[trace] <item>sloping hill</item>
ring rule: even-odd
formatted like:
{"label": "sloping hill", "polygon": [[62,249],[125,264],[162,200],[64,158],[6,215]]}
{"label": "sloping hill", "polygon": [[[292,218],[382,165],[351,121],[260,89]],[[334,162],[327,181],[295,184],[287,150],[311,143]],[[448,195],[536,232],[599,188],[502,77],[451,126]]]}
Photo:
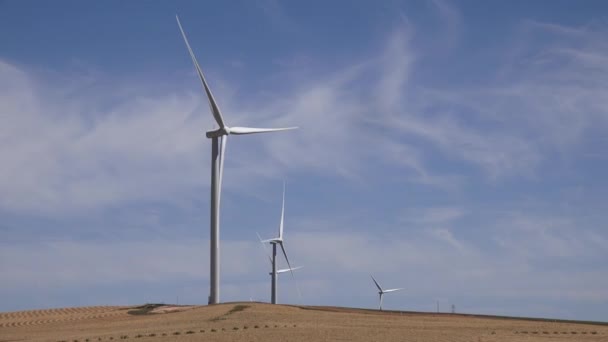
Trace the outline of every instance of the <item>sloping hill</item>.
{"label": "sloping hill", "polygon": [[429,341],[433,342],[478,341],[608,341],[608,327],[581,323],[460,315],[405,312],[382,312],[375,310],[328,307],[290,306],[248,302],[244,303],[230,303],[211,306],[183,306],[149,305],[134,307],[87,307],[0,313],[0,341],[113,341],[117,340],[158,341],[170,340],[191,341],[402,341]]}

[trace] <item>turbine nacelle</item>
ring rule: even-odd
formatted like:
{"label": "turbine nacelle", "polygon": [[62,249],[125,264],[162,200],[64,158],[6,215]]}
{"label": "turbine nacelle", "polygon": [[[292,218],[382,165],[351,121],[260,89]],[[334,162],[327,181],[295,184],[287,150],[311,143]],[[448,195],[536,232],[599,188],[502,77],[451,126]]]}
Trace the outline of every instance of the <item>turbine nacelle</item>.
{"label": "turbine nacelle", "polygon": [[211,139],[213,138],[217,138],[226,135],[230,135],[229,130],[221,129],[222,128],[211,131],[207,131],[206,133],[206,137]]}
{"label": "turbine nacelle", "polygon": [[284,241],[283,240],[282,238],[274,238],[272,239],[263,240],[260,242],[265,243],[276,244],[280,244]]}
{"label": "turbine nacelle", "polygon": [[[228,126],[224,126],[215,130],[209,131],[206,132],[206,137],[209,138],[216,138],[228,135],[230,135],[233,133],[232,128]],[[235,134],[239,134],[238,132],[240,127],[236,127],[236,131]]]}

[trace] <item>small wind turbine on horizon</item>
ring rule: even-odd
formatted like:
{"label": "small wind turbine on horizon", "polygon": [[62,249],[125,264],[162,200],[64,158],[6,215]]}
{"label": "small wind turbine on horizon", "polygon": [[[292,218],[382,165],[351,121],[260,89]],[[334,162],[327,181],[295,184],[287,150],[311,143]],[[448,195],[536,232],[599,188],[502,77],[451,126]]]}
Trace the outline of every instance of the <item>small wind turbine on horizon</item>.
{"label": "small wind turbine on horizon", "polygon": [[388,289],[384,290],[375,279],[374,277],[370,275],[372,279],[379,291],[379,310],[382,310],[383,295],[386,293],[393,292],[401,290],[403,290],[403,288]]}
{"label": "small wind turbine on horizon", "polygon": [[219,128],[206,132],[207,138],[212,139],[211,176],[210,237],[210,292],[208,304],[216,304],[220,302],[220,257],[219,246],[220,238],[219,234],[220,214],[220,202],[225,152],[228,135],[238,135],[262,133],[274,132],[294,129],[298,127],[278,128],[230,127],[225,123],[218,105],[215,100],[202,71],[191,48],[177,15],[176,16],[177,23],[207,97],[212,115]]}
{"label": "small wind turbine on horizon", "polygon": [[[256,233],[260,241],[265,249],[265,243],[270,243],[272,246],[272,257],[268,256],[273,269],[270,273],[271,277],[271,304],[277,304],[277,282],[278,274],[283,273],[290,272],[294,281],[295,281],[295,277],[292,271],[302,268],[302,266],[292,267],[288,258],[284,245],[283,236],[285,205],[285,182],[283,188],[281,215],[279,226],[279,237],[263,240],[261,239],[260,235]],[[286,269],[277,269],[277,245],[279,245],[282,251],[288,266]]]}

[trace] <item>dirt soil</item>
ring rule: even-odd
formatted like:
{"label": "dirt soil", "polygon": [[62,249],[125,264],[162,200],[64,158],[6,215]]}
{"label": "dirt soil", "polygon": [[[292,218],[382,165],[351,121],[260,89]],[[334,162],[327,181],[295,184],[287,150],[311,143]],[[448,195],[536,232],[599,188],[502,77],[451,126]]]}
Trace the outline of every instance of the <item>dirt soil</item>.
{"label": "dirt soil", "polygon": [[246,302],[221,304],[212,306],[152,306],[129,307],[107,306],[55,309],[0,313],[0,341],[114,341],[118,340],[157,341],[328,341],[400,341],[462,342],[495,341],[604,341],[608,341],[608,325],[488,317],[452,314],[408,313],[329,307],[289,306]]}

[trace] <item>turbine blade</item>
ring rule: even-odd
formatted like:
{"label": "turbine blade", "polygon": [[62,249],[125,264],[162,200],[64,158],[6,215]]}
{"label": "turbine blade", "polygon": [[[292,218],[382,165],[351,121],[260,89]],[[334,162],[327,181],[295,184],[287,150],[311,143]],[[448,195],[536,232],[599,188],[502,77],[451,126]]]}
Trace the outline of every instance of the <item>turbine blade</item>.
{"label": "turbine blade", "polygon": [[176,14],[176,19],[180,30],[193,62],[204,89],[208,98],[209,105],[213,116],[218,125],[222,128],[226,126],[224,122],[219,108],[207,83],[205,79],[204,75],[202,71],[191,48],[185,33],[183,29],[178,16]]}
{"label": "turbine blade", "polygon": [[396,288],[394,289],[390,289],[382,291],[385,293],[390,292],[392,292],[399,291],[405,289],[403,288]]}
{"label": "turbine blade", "polygon": [[282,206],[281,215],[279,229],[279,239],[282,240],[283,238],[284,219],[284,215],[285,199],[285,183],[284,181],[283,188]]}
{"label": "turbine blade", "polygon": [[229,136],[225,135],[220,137],[220,144],[219,165],[219,173],[218,194],[218,204],[219,206],[221,196],[222,186],[223,173],[224,169],[225,151],[228,137]]}
{"label": "turbine blade", "polygon": [[287,263],[289,268],[289,270],[296,286],[300,300],[301,300],[302,296],[297,282],[295,278],[295,276],[293,272],[294,268],[291,267],[290,263],[288,258],[282,241],[280,241],[278,242],[281,248]]}
{"label": "turbine blade", "polygon": [[264,244],[264,242],[258,232],[256,232],[256,234],[260,242],[260,243]]}
{"label": "turbine blade", "polygon": [[269,254],[264,241],[262,240],[260,235],[256,232],[256,234],[260,242],[261,243],[265,253],[268,257],[270,263],[272,266],[272,259],[270,254]]}
{"label": "turbine blade", "polygon": [[280,246],[287,263],[289,268],[292,275],[292,277],[294,277],[293,273],[292,269],[293,270],[291,266],[287,255],[282,241],[280,241],[279,244]]}
{"label": "turbine blade", "polygon": [[230,130],[230,134],[240,135],[249,134],[264,133],[273,132],[284,131],[296,129],[299,127],[277,128],[263,128],[241,127],[230,127],[229,130]]}
{"label": "turbine blade", "polygon": [[298,270],[296,269],[300,269],[304,266],[298,266],[296,267],[283,269],[277,270],[277,273],[284,273],[289,271]]}
{"label": "turbine blade", "polygon": [[379,284],[375,279],[374,277],[370,275],[375,284],[379,290],[379,291],[384,292]]}

